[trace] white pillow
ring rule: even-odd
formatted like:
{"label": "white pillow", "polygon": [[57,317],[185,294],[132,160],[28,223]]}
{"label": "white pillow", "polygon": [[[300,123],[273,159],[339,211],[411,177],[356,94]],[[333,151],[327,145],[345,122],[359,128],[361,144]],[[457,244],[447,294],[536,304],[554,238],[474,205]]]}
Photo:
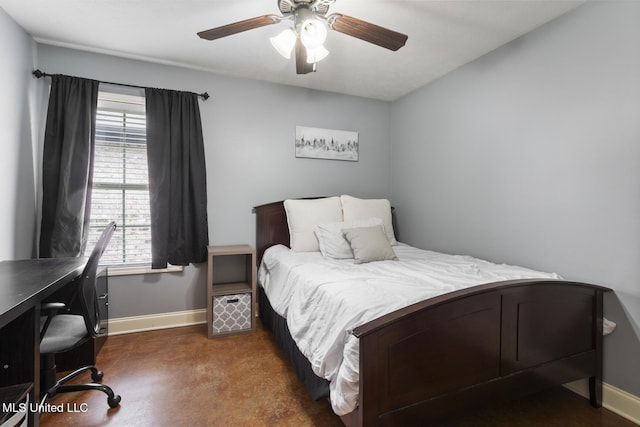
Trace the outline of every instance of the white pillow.
{"label": "white pillow", "polygon": [[365,227],[344,229],[345,238],[348,240],[354,255],[354,263],[359,264],[375,261],[394,260],[398,259],[390,244],[382,226],[375,226],[373,227]]}
{"label": "white pillow", "polygon": [[397,245],[392,224],[391,203],[386,199],[361,199],[346,195],[339,196],[342,204],[343,220],[348,221],[375,217],[382,218],[384,230],[391,245]]}
{"label": "white pillow", "polygon": [[284,201],[284,207],[286,212],[290,238],[290,247],[292,251],[299,252],[312,252],[319,251],[319,246],[318,241],[314,233],[314,228],[320,223],[342,221],[342,213],[340,199],[339,197],[330,197],[326,198],[304,200],[296,199],[289,199]]}
{"label": "white pillow", "polygon": [[369,227],[383,224],[381,218],[370,218],[362,220],[357,220],[342,222],[338,222],[322,223],[317,225],[314,230],[319,242],[319,247],[323,256],[338,259],[348,259],[353,258],[353,253],[351,248],[343,233],[343,229],[348,228]]}

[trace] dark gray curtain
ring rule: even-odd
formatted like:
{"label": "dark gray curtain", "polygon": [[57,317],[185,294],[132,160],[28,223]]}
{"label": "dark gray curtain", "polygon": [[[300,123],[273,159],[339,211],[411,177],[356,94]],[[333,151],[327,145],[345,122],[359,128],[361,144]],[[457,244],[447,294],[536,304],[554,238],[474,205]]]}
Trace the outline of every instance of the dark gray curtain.
{"label": "dark gray curtain", "polygon": [[67,76],[53,75],[52,79],[45,131],[43,155],[43,192],[41,229],[39,251],[39,257],[70,257],[82,255],[85,246],[88,230],[91,195],[90,183],[92,179],[96,111],[97,107],[98,81]]}
{"label": "dark gray curtain", "polygon": [[147,144],[151,217],[152,255],[152,268],[166,268],[167,264],[184,265],[206,261],[206,254],[208,242],[206,175],[203,141],[197,94],[159,89],[146,89]]}

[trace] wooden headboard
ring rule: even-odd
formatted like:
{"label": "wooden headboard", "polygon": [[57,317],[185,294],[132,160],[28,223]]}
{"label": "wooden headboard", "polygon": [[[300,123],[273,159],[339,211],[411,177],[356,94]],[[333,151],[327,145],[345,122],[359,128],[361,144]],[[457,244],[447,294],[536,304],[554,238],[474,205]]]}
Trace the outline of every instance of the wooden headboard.
{"label": "wooden headboard", "polygon": [[284,201],[278,201],[254,207],[253,211],[256,215],[256,261],[259,266],[265,250],[271,246],[281,244],[289,247],[290,238],[286,214],[284,207]]}

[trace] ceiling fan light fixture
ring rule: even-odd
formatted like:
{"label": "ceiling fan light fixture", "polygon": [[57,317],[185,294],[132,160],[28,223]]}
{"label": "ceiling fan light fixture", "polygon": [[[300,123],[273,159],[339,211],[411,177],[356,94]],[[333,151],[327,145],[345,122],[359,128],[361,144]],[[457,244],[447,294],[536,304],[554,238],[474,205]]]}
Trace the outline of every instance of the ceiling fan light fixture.
{"label": "ceiling fan light fixture", "polygon": [[274,48],[278,51],[278,53],[287,59],[290,59],[292,51],[296,41],[297,36],[295,32],[292,28],[290,28],[283,31],[278,35],[270,38],[271,43]]}
{"label": "ceiling fan light fixture", "polygon": [[275,49],[285,58],[290,59],[295,46],[295,62],[297,74],[307,74],[315,70],[317,62],[326,57],[329,52],[323,45],[326,40],[328,29],[371,43],[390,50],[396,51],[405,45],[408,36],[404,34],[349,16],[338,13],[328,14],[328,8],[337,0],[277,0],[281,15],[270,14],[244,20],[198,32],[199,37],[206,40],[213,40],[250,30],[260,28],[287,20],[293,21],[293,27],[284,31],[270,40]]}
{"label": "ceiling fan light fixture", "polygon": [[300,28],[300,37],[304,46],[308,48],[316,48],[322,45],[326,40],[327,36],[327,29],[325,24],[320,20],[311,18],[304,21]]}
{"label": "ceiling fan light fixture", "polygon": [[307,48],[307,63],[314,64],[320,61],[326,57],[330,53],[324,46],[320,45],[320,46],[312,48]]}

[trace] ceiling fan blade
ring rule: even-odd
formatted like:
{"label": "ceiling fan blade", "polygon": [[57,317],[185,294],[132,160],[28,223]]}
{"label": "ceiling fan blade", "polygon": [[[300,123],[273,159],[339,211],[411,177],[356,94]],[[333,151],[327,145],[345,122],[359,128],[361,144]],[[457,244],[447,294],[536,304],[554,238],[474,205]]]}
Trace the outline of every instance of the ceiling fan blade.
{"label": "ceiling fan blade", "polygon": [[253,29],[276,23],[280,21],[281,17],[274,15],[263,15],[265,16],[256,17],[203,31],[197,33],[198,37],[208,40],[213,40],[231,35]]}
{"label": "ceiling fan blade", "polygon": [[329,26],[334,30],[360,39],[391,50],[396,51],[407,43],[408,36],[398,32],[348,16],[340,14],[333,14],[328,17]]}
{"label": "ceiling fan blade", "polygon": [[315,63],[311,64],[307,62],[307,51],[305,47],[302,43],[299,37],[296,40],[295,49],[296,71],[297,74],[306,74],[315,71]]}

